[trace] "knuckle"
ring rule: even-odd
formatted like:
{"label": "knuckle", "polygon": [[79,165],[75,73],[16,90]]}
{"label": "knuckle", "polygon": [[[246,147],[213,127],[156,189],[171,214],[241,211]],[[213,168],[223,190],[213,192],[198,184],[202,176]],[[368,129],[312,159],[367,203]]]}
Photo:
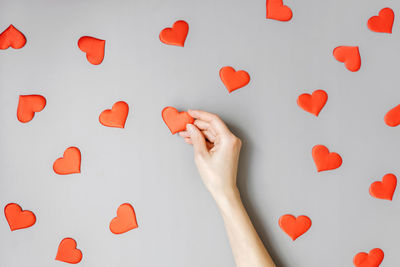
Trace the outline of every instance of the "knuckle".
{"label": "knuckle", "polygon": [[233,135],[229,135],[227,138],[227,142],[234,147],[240,147],[242,143],[240,139],[237,137]]}
{"label": "knuckle", "polygon": [[215,114],[211,114],[210,117],[212,122],[214,122],[214,123],[220,120],[219,116]]}

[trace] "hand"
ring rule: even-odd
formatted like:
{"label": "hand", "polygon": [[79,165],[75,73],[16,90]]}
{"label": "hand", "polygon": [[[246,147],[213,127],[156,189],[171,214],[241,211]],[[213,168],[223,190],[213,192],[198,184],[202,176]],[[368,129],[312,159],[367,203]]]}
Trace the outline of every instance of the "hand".
{"label": "hand", "polygon": [[241,145],[241,141],[229,130],[225,124],[217,115],[202,111],[196,110],[189,110],[188,112],[195,120],[193,125],[188,123],[186,131],[180,132],[180,136],[182,136],[186,142],[193,145],[195,162],[201,177],[206,187],[217,202],[229,196],[238,194],[236,183],[238,162]]}

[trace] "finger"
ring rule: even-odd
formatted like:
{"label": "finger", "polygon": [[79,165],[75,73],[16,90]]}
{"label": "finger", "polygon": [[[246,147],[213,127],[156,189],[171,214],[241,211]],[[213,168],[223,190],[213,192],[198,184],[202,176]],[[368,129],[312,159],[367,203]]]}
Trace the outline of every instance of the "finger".
{"label": "finger", "polygon": [[229,130],[225,124],[217,115],[203,111],[197,110],[188,110],[189,115],[190,115],[196,119],[199,119],[207,122],[210,124],[210,128],[217,134],[226,134],[231,132]]}
{"label": "finger", "polygon": [[199,119],[204,121],[211,122],[216,116],[216,115],[211,113],[199,110],[188,110],[189,115],[196,119]]}
{"label": "finger", "polygon": [[187,124],[187,126],[186,128],[189,134],[190,134],[190,138],[194,148],[194,152],[196,156],[197,155],[203,156],[209,153],[208,152],[206,145],[206,141],[204,136],[201,132],[195,125],[191,124]]}
{"label": "finger", "polygon": [[192,145],[192,142],[190,138],[188,137],[189,138],[184,138],[184,141],[187,143]]}
{"label": "finger", "polygon": [[194,125],[195,125],[201,130],[207,130],[213,132],[215,136],[215,133],[210,124],[211,123],[198,119],[196,119],[194,123]]}
{"label": "finger", "polygon": [[178,133],[180,134],[179,135],[184,138],[190,137],[189,133],[186,131],[182,131]]}
{"label": "finger", "polygon": [[211,132],[207,130],[203,131],[202,132],[208,141],[209,141],[213,143],[214,143],[216,139],[215,135]]}

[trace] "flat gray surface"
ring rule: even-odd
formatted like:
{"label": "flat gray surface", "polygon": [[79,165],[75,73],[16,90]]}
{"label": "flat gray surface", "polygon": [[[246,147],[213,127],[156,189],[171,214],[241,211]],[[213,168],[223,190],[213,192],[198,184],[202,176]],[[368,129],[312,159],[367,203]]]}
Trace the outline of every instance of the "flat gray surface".
{"label": "flat gray surface", "polygon": [[[383,117],[389,109],[400,103],[399,80],[400,23],[396,18],[392,35],[373,33],[366,28],[367,19],[387,5],[400,13],[400,3],[393,1],[318,0],[284,1],[293,9],[293,20],[285,23],[265,19],[265,1],[213,0],[192,1],[184,0],[109,1],[101,0],[0,0],[0,31],[12,24],[25,34],[28,43],[21,50],[0,50],[0,206],[15,202],[36,213],[37,223],[28,229],[11,232],[4,217],[0,218],[0,267],[67,266],[54,260],[60,239],[74,237],[85,256],[79,266],[98,267],[120,266],[225,267],[234,265],[221,218],[212,199],[201,183],[192,160],[192,149],[176,136],[171,136],[160,115],[163,107],[171,105],[181,109],[198,108],[219,114],[244,142],[239,169],[239,184],[249,213],[279,266],[304,267],[333,267],[352,266],[352,258],[356,253],[378,247],[385,251],[384,267],[399,266],[400,193],[396,191],[393,202],[374,199],[368,193],[369,184],[391,171],[399,176],[400,127],[390,128],[384,124]],[[120,203],[131,202],[137,213],[139,228],[117,237],[107,229]],[[47,107],[27,124],[20,123],[15,116],[19,94],[43,94],[47,100]],[[294,242],[278,228],[278,218],[285,213],[309,215],[313,222],[311,230]],[[69,146],[78,146],[82,154],[82,174],[59,176],[52,171],[52,163]],[[131,109],[124,130],[104,127],[98,123],[99,113],[120,99],[126,101]],[[106,56],[101,66],[91,66],[77,46],[78,39],[85,34],[106,40]],[[310,151],[317,143],[341,154],[344,164],[337,170],[317,173]],[[189,23],[189,34],[184,48],[163,45],[158,38],[159,32],[180,18]],[[323,88],[330,96],[318,119],[296,106],[297,95]],[[229,94],[219,79],[218,70],[227,65],[250,72],[251,80],[248,86]],[[332,49],[339,45],[360,45],[362,65],[360,72],[351,73],[333,58]]]}

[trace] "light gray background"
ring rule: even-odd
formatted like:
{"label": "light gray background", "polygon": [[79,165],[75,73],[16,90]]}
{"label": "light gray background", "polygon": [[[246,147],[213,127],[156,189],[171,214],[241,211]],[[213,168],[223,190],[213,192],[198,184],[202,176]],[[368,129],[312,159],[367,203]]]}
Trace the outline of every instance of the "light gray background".
{"label": "light gray background", "polygon": [[[161,109],[170,105],[179,109],[198,108],[219,114],[243,141],[239,173],[239,184],[245,203],[258,231],[269,248],[279,266],[308,267],[331,267],[352,266],[352,258],[356,253],[378,247],[385,251],[383,266],[397,266],[400,261],[399,251],[400,195],[397,191],[392,202],[372,198],[368,193],[369,185],[390,171],[399,176],[400,127],[390,128],[384,124],[383,117],[389,109],[400,103],[398,64],[399,60],[400,26],[396,18],[392,35],[370,32],[366,26],[367,19],[388,5],[398,14],[400,3],[393,1],[318,0],[284,1],[293,9],[293,19],[286,23],[265,19],[265,1],[213,0],[192,1],[184,0],[103,1],[97,0],[0,0],[0,30],[12,23],[26,35],[27,43],[23,49],[0,51],[0,203],[2,210],[8,202],[15,202],[37,214],[37,223],[28,229],[11,232],[4,217],[0,218],[0,267],[36,266],[67,266],[54,260],[59,242],[65,237],[75,237],[84,256],[79,265],[93,267],[126,266],[210,266],[221,267],[234,265],[221,218],[215,205],[200,181],[192,159],[192,148],[170,133],[161,118]],[[114,235],[107,228],[118,206],[125,202],[131,203],[136,210],[139,228],[122,235]],[[47,107],[27,124],[20,123],[15,116],[19,94],[43,94],[47,100]],[[82,174],[59,176],[52,171],[52,164],[68,146],[78,146],[82,154]],[[314,224],[309,231],[294,242],[278,227],[278,218],[285,213],[309,215]],[[98,123],[99,113],[121,99],[131,106],[125,129],[107,128]],[[310,152],[315,144],[323,144],[343,157],[343,165],[337,170],[317,173]],[[78,39],[85,34],[106,40],[106,51],[103,63],[98,66],[91,65],[77,46]],[[219,68],[228,65],[248,71],[251,77],[250,85],[229,94],[219,79]],[[323,88],[330,96],[318,119],[296,106],[297,95]],[[187,20],[190,29],[184,48],[164,45],[158,39],[159,32],[179,19]],[[333,58],[332,49],[339,45],[359,45],[362,58],[361,70],[352,74]]]}

